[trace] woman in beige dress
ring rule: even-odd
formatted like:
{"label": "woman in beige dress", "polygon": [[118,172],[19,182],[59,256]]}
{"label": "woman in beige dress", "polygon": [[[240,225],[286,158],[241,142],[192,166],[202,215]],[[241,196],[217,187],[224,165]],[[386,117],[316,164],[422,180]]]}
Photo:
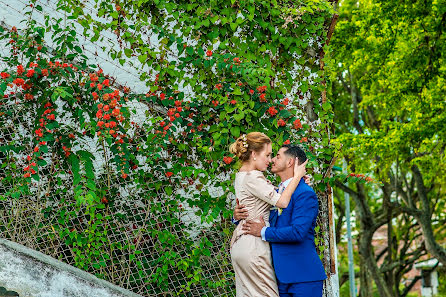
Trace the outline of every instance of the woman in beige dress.
{"label": "woman in beige dress", "polygon": [[242,162],[240,170],[236,174],[234,184],[236,196],[241,204],[245,205],[248,212],[248,219],[240,221],[233,233],[231,241],[231,259],[235,272],[237,297],[256,297],[265,296],[272,297],[279,296],[275,275],[271,259],[271,252],[269,243],[257,237],[245,233],[242,228],[246,221],[262,217],[268,227],[269,223],[269,214],[271,206],[286,208],[300,180],[305,174],[305,168],[306,162],[300,165],[295,161],[294,178],[281,194],[277,192],[275,187],[264,177],[263,173],[267,168],[271,161],[272,147],[270,138],[261,132],[252,132],[247,135],[242,135],[230,147],[230,152],[235,154]]}

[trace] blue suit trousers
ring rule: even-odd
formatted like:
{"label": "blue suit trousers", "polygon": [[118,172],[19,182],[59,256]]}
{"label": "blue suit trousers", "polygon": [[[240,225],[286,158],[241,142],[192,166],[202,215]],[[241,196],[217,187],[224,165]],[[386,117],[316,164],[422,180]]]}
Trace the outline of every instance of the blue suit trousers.
{"label": "blue suit trousers", "polygon": [[280,297],[322,297],[323,289],[323,281],[315,281],[311,282],[305,282],[289,284],[279,283],[278,282],[279,294]]}

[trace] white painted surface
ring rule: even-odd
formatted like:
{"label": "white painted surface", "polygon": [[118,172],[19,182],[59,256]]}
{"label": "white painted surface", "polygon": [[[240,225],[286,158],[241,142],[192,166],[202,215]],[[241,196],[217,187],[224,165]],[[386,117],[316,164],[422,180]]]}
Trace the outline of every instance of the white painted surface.
{"label": "white painted surface", "polygon": [[438,284],[439,286],[438,279],[438,273],[437,271],[433,271],[430,276],[431,278],[431,287],[426,287],[422,286],[421,289],[421,296],[426,297],[432,297],[437,296],[438,292]]}
{"label": "white painted surface", "polygon": [[0,239],[0,286],[4,287],[8,290],[17,292],[22,297],[121,297],[127,296],[132,297],[142,297],[136,294],[99,279],[92,275],[38,252],[15,243]]}

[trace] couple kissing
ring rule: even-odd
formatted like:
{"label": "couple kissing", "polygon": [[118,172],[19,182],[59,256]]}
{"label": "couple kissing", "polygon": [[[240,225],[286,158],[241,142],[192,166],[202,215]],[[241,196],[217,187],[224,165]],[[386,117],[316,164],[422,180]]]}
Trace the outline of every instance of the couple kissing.
{"label": "couple kissing", "polygon": [[[230,147],[230,152],[236,155],[241,162],[241,166],[235,177],[234,186],[238,203],[234,211],[234,221],[237,225],[233,233],[230,246],[231,258],[235,273],[237,297],[277,296],[284,297],[322,297],[323,281],[326,276],[321,260],[317,254],[314,239],[314,230],[318,213],[318,199],[313,189],[303,179],[306,173],[305,166],[308,161],[305,153],[300,147],[288,144],[282,146],[274,157],[272,157],[272,142],[268,136],[260,132],[251,132],[238,138]],[[271,172],[279,176],[282,181],[277,188],[262,175],[272,161]]]}

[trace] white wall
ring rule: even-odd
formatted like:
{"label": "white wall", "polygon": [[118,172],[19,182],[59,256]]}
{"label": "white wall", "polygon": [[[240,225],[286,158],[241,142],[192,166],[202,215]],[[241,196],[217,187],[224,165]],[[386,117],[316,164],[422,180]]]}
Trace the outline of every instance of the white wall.
{"label": "white wall", "polygon": [[[104,42],[95,42],[94,44],[85,38],[80,38],[85,49],[85,53],[92,64],[99,64],[106,74],[116,78],[118,83],[130,87],[133,91],[142,93],[148,90],[144,83],[140,81],[138,72],[135,67],[121,66],[118,61],[113,61],[101,47],[109,48],[112,44],[116,44],[113,34],[109,34],[103,33]],[[4,22],[10,27],[15,26],[19,29],[24,28],[23,20],[27,17],[24,13],[30,9],[26,7],[28,0],[0,0],[0,22]],[[54,17],[63,17],[65,16],[56,10],[56,4],[57,0],[38,0],[37,4],[42,6],[43,9],[42,13],[34,9],[33,19],[42,25],[44,22],[44,13]],[[79,37],[83,36],[81,26],[77,24],[77,32]],[[94,1],[90,0],[86,5],[87,8],[93,9]],[[141,69],[141,65],[138,60],[134,60],[135,66]],[[4,50],[2,47],[0,50]]]}

